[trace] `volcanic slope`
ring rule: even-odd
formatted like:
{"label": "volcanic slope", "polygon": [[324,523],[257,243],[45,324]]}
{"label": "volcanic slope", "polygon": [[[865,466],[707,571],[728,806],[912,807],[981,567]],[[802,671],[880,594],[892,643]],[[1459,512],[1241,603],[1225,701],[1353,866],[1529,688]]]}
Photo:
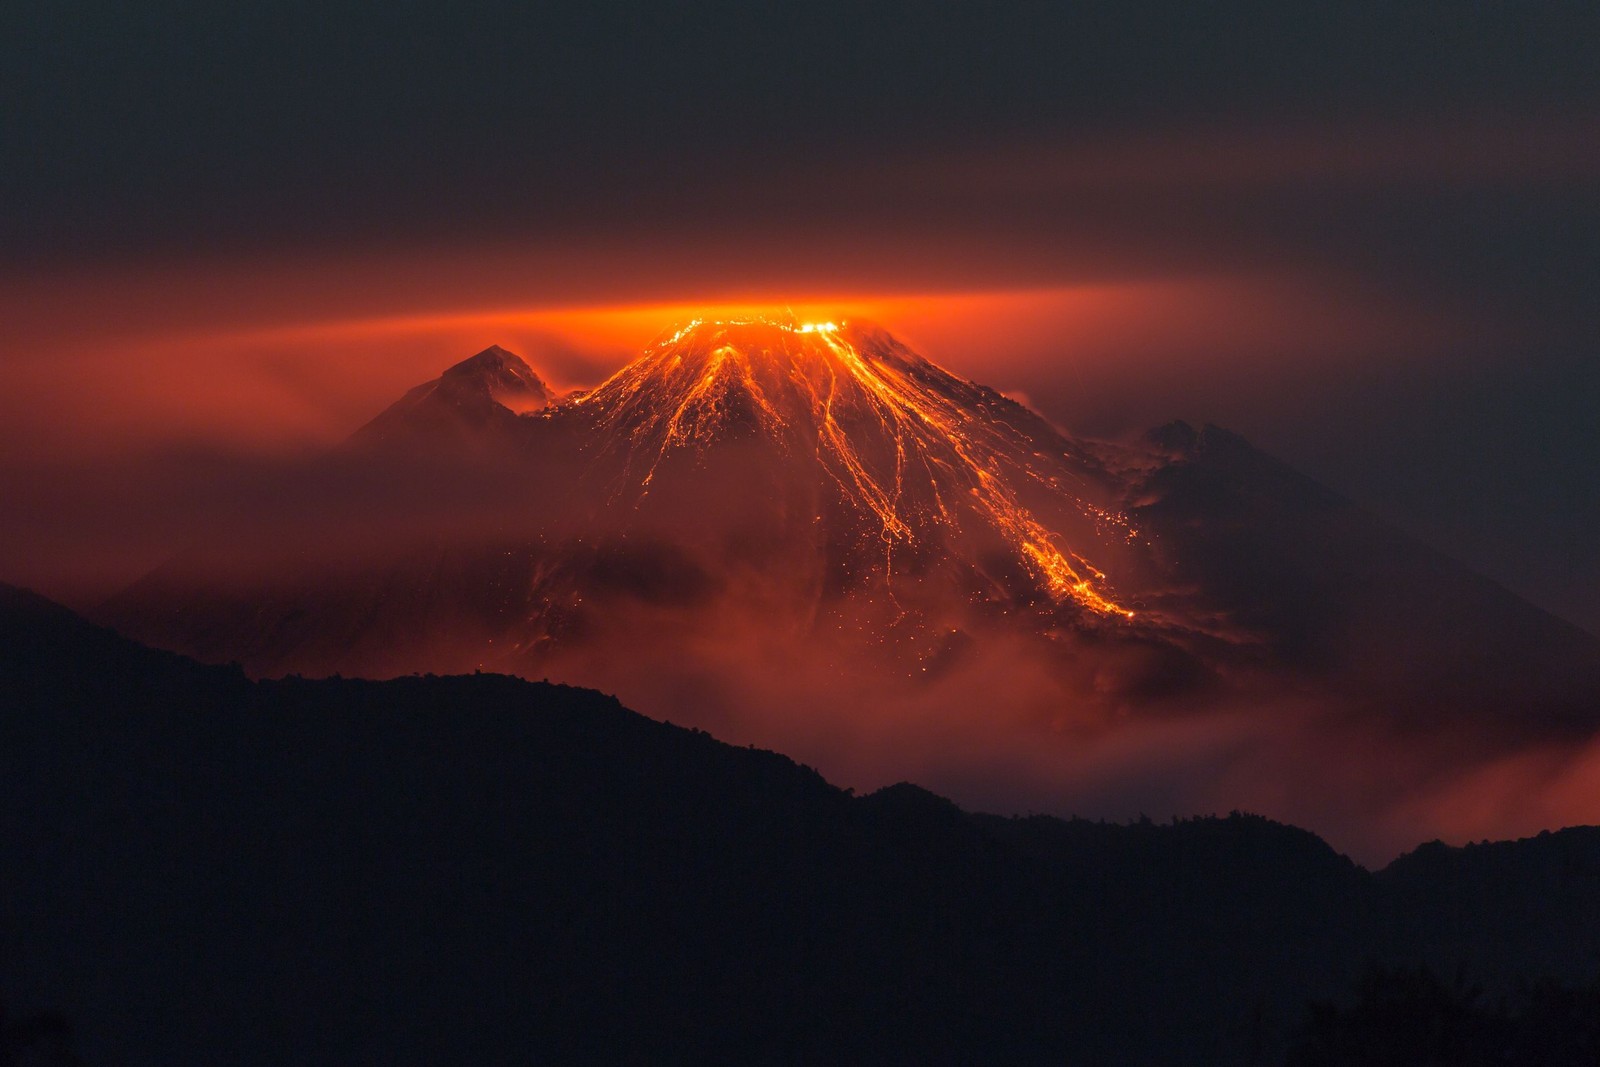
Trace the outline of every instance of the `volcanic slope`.
{"label": "volcanic slope", "polygon": [[[994,633],[1034,640],[1045,659],[1098,657],[1112,666],[1073,677],[1117,702],[1194,694],[1262,671],[1289,672],[1314,689],[1376,690],[1404,708],[1479,705],[1493,713],[1527,693],[1526,675],[1542,677],[1520,720],[1588,727],[1600,692],[1600,643],[1441,556],[1223,430],[1172,423],[1131,446],[1076,439],[1000,393],[947,372],[874,326],[756,319],[694,322],[668,333],[595,389],[557,399],[520,357],[493,346],[414,390],[360,431],[338,458],[348,490],[344,513],[327,521],[368,533],[352,551],[317,551],[314,537],[276,558],[218,561],[218,549],[184,552],[108,604],[102,617],[144,640],[263,673],[388,674],[487,667],[541,675],[552,657],[593,647],[601,660],[622,637],[636,658],[674,633],[701,632],[705,644],[767,630],[778,643],[819,639],[881,646],[884,668],[917,676],[946,668]],[[457,503],[422,536],[371,528],[369,498],[380,491],[423,513],[444,485]]]}
{"label": "volcanic slope", "polygon": [[[945,371],[874,327],[753,321],[693,323],[667,335],[599,387],[519,415],[494,391],[500,379],[540,382],[531,369],[502,350],[490,349],[415,390],[358,434],[344,462],[373,464],[372,483],[395,484],[395,456],[405,456],[420,495],[442,464],[461,463],[465,482],[481,481],[499,510],[491,531],[467,527],[331,559],[300,551],[285,566],[210,566],[199,552],[182,555],[111,603],[106,618],[144,638],[213,659],[237,659],[253,671],[388,673],[493,666],[528,673],[553,649],[584,644],[645,614],[727,608],[717,618],[743,627],[751,613],[793,638],[827,629],[896,647],[900,669],[916,672],[954,655],[976,626],[1103,632],[1115,641],[1141,640],[1173,612],[1152,598],[1159,569],[1150,545],[1119,506],[1131,485],[1115,468],[1116,450],[1071,439],[1016,402]],[[271,572],[261,583],[216,576]]]}
{"label": "volcanic slope", "polygon": [[794,501],[801,520],[812,519],[832,557],[848,559],[849,578],[893,576],[898,564],[915,576],[938,561],[959,560],[989,578],[987,592],[1005,592],[1014,576],[1025,573],[1040,593],[1100,616],[1132,617],[1093,558],[1108,559],[1138,534],[1111,505],[1122,487],[1097,458],[1019,405],[943,370],[877,329],[753,322],[690,323],[593,391],[574,399],[562,414],[586,420],[600,451],[621,459],[613,475],[621,497],[643,511],[659,478],[703,478],[710,451],[731,441],[757,442],[765,457],[804,498]]}
{"label": "volcanic slope", "polygon": [[[100,617],[140,640],[253,672],[383,676],[485,669],[603,688],[648,712],[789,752],[855,785],[917,777],[976,805],[1114,814],[1252,806],[1335,834],[1384,835],[1375,851],[1429,834],[1507,835],[1549,825],[1540,783],[1558,780],[1600,725],[1600,642],[1437,553],[1224,430],[1173,423],[1127,445],[1076,439],[1007,397],[944,370],[871,325],[752,320],[692,323],[669,333],[596,388],[518,413],[496,383],[538,379],[519,359],[494,349],[448,371],[418,403],[398,405],[328,461],[342,492],[333,511],[323,495],[275,555],[228,554],[238,531],[219,530],[111,602]],[[1451,789],[1502,789],[1470,827],[1444,824]]]}

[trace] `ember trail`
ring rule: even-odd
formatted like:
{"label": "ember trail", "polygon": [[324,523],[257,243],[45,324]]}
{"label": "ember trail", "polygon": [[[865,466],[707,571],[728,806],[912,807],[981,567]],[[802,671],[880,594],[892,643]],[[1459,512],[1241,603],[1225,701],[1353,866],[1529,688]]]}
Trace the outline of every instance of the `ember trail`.
{"label": "ember trail", "polygon": [[[975,418],[970,400],[977,387],[947,372],[872,327],[752,318],[726,321],[695,320],[658,340],[637,360],[571,404],[593,410],[606,428],[627,442],[634,463],[643,465],[630,480],[646,495],[661,463],[672,453],[700,449],[742,427],[766,433],[790,449],[810,449],[843,498],[870,519],[871,534],[882,542],[886,565],[892,568],[896,551],[911,547],[930,529],[956,533],[975,516],[997,534],[1055,601],[1073,601],[1099,615],[1132,618],[1135,613],[1117,602],[1105,573],[1042,523],[1017,497],[1016,479],[1041,479],[1034,444],[1003,420]],[[1125,518],[1075,494],[1072,471],[1057,467],[1048,482],[1090,521],[1137,536]]]}

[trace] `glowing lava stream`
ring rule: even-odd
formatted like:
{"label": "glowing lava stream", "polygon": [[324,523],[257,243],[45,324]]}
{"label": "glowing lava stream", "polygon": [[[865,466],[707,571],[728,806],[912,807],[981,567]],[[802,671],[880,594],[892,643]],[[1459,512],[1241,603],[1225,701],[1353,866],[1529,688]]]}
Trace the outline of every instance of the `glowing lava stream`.
{"label": "glowing lava stream", "polygon": [[[776,439],[790,445],[814,442],[818,460],[848,501],[873,517],[887,549],[916,543],[918,520],[959,529],[956,503],[948,495],[964,488],[967,502],[1008,545],[1057,602],[1071,600],[1103,616],[1134,617],[1111,597],[1104,573],[1080,555],[1061,551],[1054,535],[1022,505],[1004,477],[1006,466],[1022,467],[1004,421],[979,418],[960,396],[976,388],[911,352],[886,335],[823,323],[800,323],[749,319],[714,322],[695,320],[657,341],[638,359],[589,392],[567,402],[596,412],[601,426],[627,438],[630,455],[651,457],[640,482],[646,493],[663,459],[676,449],[704,449],[720,431],[739,419],[753,420]],[[864,431],[845,424],[864,422],[892,443],[892,468],[876,472],[857,442]],[[1104,518],[1103,510],[1079,500],[1085,513]],[[914,481],[924,497],[908,500],[908,483]]]}

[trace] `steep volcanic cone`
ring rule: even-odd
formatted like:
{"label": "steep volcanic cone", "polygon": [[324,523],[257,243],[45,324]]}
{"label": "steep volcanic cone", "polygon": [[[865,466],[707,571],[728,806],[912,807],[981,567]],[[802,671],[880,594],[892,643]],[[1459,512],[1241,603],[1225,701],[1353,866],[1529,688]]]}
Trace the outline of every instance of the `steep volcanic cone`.
{"label": "steep volcanic cone", "polygon": [[228,567],[229,574],[266,577],[230,591],[198,557],[182,557],[112,605],[112,618],[132,633],[212,659],[237,659],[254,672],[377,674],[488,668],[620,688],[624,678],[695,669],[717,683],[776,648],[788,671],[845,664],[889,685],[936,677],[971,661],[984,641],[1039,643],[1039,657],[1026,666],[1109,708],[1127,694],[1202,674],[1181,604],[1171,603],[1153,544],[1120,509],[1139,470],[1124,451],[1071,439],[1017,403],[940,368],[873,326],[754,319],[693,322],[669,332],[596,389],[520,413],[506,399],[547,398],[539,379],[520,359],[496,347],[455,367],[379,416],[338,456],[343,513],[326,525],[374,532],[346,554],[315,558],[297,542],[291,559]]}
{"label": "steep volcanic cone", "polygon": [[[1016,403],[948,373],[871,326],[750,321],[692,323],[663,337],[640,358],[591,392],[572,400],[557,417],[582,419],[611,501],[632,510],[645,527],[677,517],[705,524],[705,487],[723,497],[778,515],[774,542],[791,551],[798,540],[815,543],[827,565],[826,588],[836,593],[886,581],[891,591],[919,601],[916,588],[940,570],[961,583],[967,596],[1034,599],[1070,607],[1087,616],[1123,620],[1133,617],[1104,568],[1112,558],[1126,559],[1138,533],[1115,507],[1118,483],[1093,456]],[[690,513],[680,512],[685,497],[698,503]]]}

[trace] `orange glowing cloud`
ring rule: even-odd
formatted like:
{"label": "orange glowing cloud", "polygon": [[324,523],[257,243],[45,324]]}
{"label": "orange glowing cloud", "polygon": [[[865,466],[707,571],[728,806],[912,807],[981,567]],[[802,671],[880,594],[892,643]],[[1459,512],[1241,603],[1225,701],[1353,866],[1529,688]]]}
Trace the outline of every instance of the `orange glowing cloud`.
{"label": "orange glowing cloud", "polygon": [[1348,372],[1354,360],[1384,358],[1403,345],[1413,358],[1460,343],[1463,329],[1418,310],[1380,301],[1345,298],[1266,279],[1183,279],[972,292],[824,294],[778,302],[761,300],[517,306],[369,316],[331,316],[262,327],[173,326],[144,336],[73,338],[70,353],[24,350],[1,370],[14,426],[26,426],[42,412],[70,417],[83,441],[139,446],[158,439],[221,440],[256,448],[274,441],[328,442],[347,433],[406,389],[492,342],[524,354],[559,390],[591,386],[632,358],[662,330],[694,318],[727,319],[777,313],[808,320],[868,320],[886,325],[918,349],[974,379],[1031,395],[1069,389],[1114,399],[1114,407],[1128,408],[1130,389],[1154,400],[1149,411],[1129,413],[1127,420],[1160,421],[1179,413],[1229,414],[1208,409],[1207,398],[1219,380],[1304,379]]}
{"label": "orange glowing cloud", "polygon": [[[761,256],[762,240],[751,240],[743,257],[720,256],[715,241],[672,252],[639,244],[487,248],[305,260],[93,270],[18,278],[0,294],[6,358],[0,365],[0,488],[29,506],[0,535],[12,577],[64,595],[84,584],[108,590],[159,559],[159,534],[184,523],[165,503],[183,485],[214,481],[219,457],[296,455],[334,445],[410,388],[493,342],[520,353],[559,391],[591,387],[631,360],[663,330],[691,319],[791,313],[802,321],[876,321],[941,366],[1017,397],[1074,431],[1100,437],[1139,431],[1174,417],[1216,421],[1257,433],[1262,409],[1295,417],[1353,369],[1455,354],[1485,326],[1323,279],[1211,274],[1012,284],[996,260],[944,239],[885,242],[866,234],[844,260],[793,246],[793,260]],[[790,263],[787,279],[767,269],[738,281],[729,263]],[[971,267],[964,280],[952,272],[956,261]],[[1013,272],[1020,280],[1038,271],[1025,264]]]}

